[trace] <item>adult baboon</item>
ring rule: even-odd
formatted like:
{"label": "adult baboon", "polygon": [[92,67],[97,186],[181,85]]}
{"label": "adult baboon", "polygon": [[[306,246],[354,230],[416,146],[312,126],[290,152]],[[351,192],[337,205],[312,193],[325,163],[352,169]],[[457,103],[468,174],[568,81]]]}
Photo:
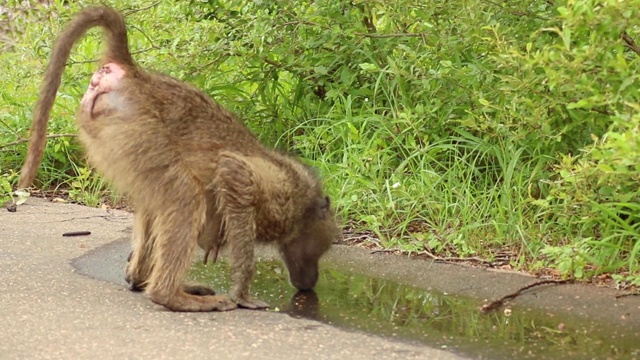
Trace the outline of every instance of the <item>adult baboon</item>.
{"label": "adult baboon", "polygon": [[[241,122],[200,90],[166,75],[144,71],[135,64],[129,51],[125,23],[121,14],[109,7],[91,7],[80,12],[61,34],[54,47],[34,114],[31,144],[21,173],[20,188],[31,185],[44,150],[47,123],[66,61],[74,44],[92,27],[102,27],[106,35],[106,49],[102,57],[102,66],[92,77],[89,88],[82,98],[77,117],[81,140],[85,147],[90,163],[117,187],[128,194],[136,209],[133,238],[134,250],[126,273],[132,288],[145,289],[152,301],[174,311],[199,311],[228,310],[236,307],[263,308],[268,304],[250,297],[249,288],[254,269],[254,241],[277,245],[289,271],[292,284],[299,289],[311,289],[317,281],[319,258],[327,251],[339,232],[320,182],[312,170],[290,157],[267,149],[247,130]],[[193,295],[214,293],[204,287],[182,286],[197,242],[216,248],[225,243],[230,246],[232,288],[228,295]]]}

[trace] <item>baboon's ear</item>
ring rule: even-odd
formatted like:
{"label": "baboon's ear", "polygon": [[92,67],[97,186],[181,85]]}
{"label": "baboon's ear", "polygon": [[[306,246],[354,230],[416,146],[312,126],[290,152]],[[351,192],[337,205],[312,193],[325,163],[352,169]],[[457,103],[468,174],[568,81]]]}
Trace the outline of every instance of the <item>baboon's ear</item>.
{"label": "baboon's ear", "polygon": [[322,219],[326,219],[329,215],[330,217],[330,200],[328,196],[326,196],[318,200],[317,206],[319,217]]}
{"label": "baboon's ear", "polygon": [[330,209],[330,198],[327,196],[325,196],[323,200],[324,200],[320,207],[322,209],[320,210],[327,211],[327,213]]}

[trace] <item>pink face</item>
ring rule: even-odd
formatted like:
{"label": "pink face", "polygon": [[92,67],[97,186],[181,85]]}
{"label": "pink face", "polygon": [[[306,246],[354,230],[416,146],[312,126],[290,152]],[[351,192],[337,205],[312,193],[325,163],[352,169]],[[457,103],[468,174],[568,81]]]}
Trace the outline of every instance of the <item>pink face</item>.
{"label": "pink face", "polygon": [[94,104],[99,95],[113,91],[117,87],[118,83],[125,75],[125,71],[118,63],[107,63],[100,69],[94,73],[91,79],[90,84],[81,101],[81,112],[87,114],[91,117]]}

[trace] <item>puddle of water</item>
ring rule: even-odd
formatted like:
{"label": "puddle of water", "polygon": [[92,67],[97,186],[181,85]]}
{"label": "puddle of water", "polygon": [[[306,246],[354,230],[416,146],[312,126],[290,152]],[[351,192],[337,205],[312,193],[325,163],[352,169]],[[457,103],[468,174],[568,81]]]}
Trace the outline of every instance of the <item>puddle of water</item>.
{"label": "puddle of water", "polygon": [[[311,292],[297,292],[288,282],[288,275],[283,264],[278,261],[259,261],[251,290],[255,296],[269,303],[274,311],[284,312],[292,316],[312,319],[349,329],[371,333],[448,349],[474,358],[507,359],[519,358],[546,359],[640,359],[640,332],[608,328],[579,319],[553,316],[537,311],[530,311],[513,307],[510,316],[501,311],[485,315],[478,312],[479,300],[423,290],[385,280],[347,273],[331,269],[321,269],[320,278],[315,290]],[[211,286],[219,292],[226,292],[229,288],[229,268],[225,261],[207,265],[196,264],[189,274],[191,279]]]}

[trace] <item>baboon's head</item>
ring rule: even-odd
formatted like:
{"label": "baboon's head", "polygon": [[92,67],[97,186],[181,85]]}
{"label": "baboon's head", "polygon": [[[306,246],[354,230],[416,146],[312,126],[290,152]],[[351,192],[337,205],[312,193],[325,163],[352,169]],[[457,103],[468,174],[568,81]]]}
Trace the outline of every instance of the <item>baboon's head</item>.
{"label": "baboon's head", "polygon": [[333,242],[341,235],[330,208],[330,202],[329,198],[324,196],[312,202],[312,204],[306,209],[298,226],[298,236],[285,244],[281,248],[281,255],[286,265],[290,275],[290,281],[293,286],[300,290],[309,290],[314,287],[318,279],[318,268],[319,260],[324,253],[328,250]]}

